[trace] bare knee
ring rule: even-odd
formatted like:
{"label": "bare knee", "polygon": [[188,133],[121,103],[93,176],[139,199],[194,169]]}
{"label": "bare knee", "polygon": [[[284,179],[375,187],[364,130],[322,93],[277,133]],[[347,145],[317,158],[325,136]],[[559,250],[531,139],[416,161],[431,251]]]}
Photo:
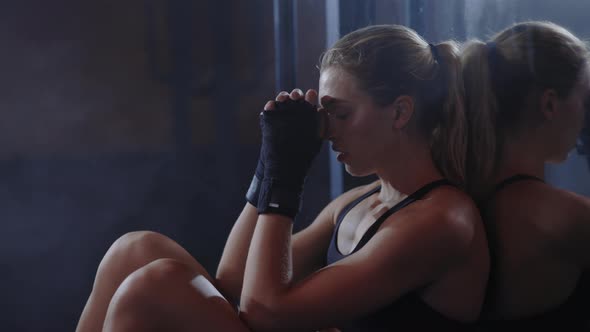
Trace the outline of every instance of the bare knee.
{"label": "bare knee", "polygon": [[167,258],[160,258],[153,261],[134,272],[126,278],[121,287],[128,287],[132,290],[138,289],[137,290],[142,291],[165,284],[169,284],[170,282],[189,281],[192,277],[198,273],[188,265],[175,259]]}
{"label": "bare knee", "polygon": [[196,260],[178,244],[169,238],[161,234],[149,231],[137,231],[128,233],[122,236],[113,243],[105,255],[99,266],[97,273],[97,277],[106,276],[114,281],[117,286],[126,277],[134,271],[160,258],[173,258],[187,264],[192,265],[196,268],[201,266]]}
{"label": "bare knee", "polygon": [[122,303],[125,307],[136,307],[135,304],[146,304],[149,302],[161,302],[163,295],[167,294],[168,285],[176,285],[180,282],[184,281],[188,282],[195,273],[184,264],[172,259],[165,258],[156,260],[150,263],[130,274],[121,284],[114,295],[110,306],[121,306]]}
{"label": "bare knee", "polygon": [[142,330],[148,327],[153,328],[163,323],[159,320],[167,316],[165,310],[175,308],[177,298],[176,289],[180,285],[187,284],[197,273],[185,264],[172,259],[158,259],[132,273],[123,281],[111,300],[105,322],[105,330],[110,331],[125,331]]}
{"label": "bare knee", "polygon": [[[217,293],[212,284],[197,271],[188,265],[173,259],[158,259],[136,271],[127,277],[116,292],[109,306],[104,326],[106,331],[117,332],[121,331],[156,330],[192,331],[196,330],[215,331],[249,331],[239,318],[234,308]],[[200,280],[196,284],[192,282],[196,279]]]}
{"label": "bare knee", "polygon": [[134,232],[127,233],[117,239],[111,246],[105,255],[100,265],[99,269],[104,265],[108,265],[111,263],[120,264],[123,259],[128,263],[135,261],[141,261],[144,265],[150,262],[145,262],[150,259],[154,260],[158,258],[156,252],[161,248],[168,246],[168,242],[173,242],[171,239],[161,234],[149,231],[136,231]]}
{"label": "bare knee", "polygon": [[124,280],[135,271],[161,258],[173,258],[189,266],[203,275],[208,275],[205,270],[188,252],[175,242],[164,235],[148,231],[138,231],[125,234],[113,243],[103,258],[98,268],[92,291],[82,314],[78,327],[78,331],[97,331],[101,327],[109,305],[114,294]]}

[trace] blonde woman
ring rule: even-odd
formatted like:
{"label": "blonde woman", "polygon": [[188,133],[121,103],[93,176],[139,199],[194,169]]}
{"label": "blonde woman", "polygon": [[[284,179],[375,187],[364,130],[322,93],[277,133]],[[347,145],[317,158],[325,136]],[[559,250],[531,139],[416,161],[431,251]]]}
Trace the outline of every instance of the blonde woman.
{"label": "blonde woman", "polygon": [[[453,43],[430,45],[413,31],[401,26],[371,26],[346,35],[324,54],[321,60],[319,90],[283,92],[267,103],[261,115],[262,145],[259,166],[244,209],[229,237],[215,278],[211,277],[170,240],[154,235],[143,235],[145,244],[123,244],[122,248],[174,247],[180,253],[170,259],[159,259],[145,265],[154,255],[135,264],[144,266],[132,272],[119,249],[107,254],[103,264],[114,268],[97,276],[97,282],[115,284],[125,279],[109,301],[107,313],[96,320],[108,331],[179,330],[234,331],[315,330],[334,326],[343,331],[385,331],[408,328],[419,331],[448,329],[454,331],[464,329],[479,316],[488,273],[487,243],[479,213],[473,201],[460,189],[464,182],[465,122],[458,50]],[[331,202],[308,228],[292,236],[292,224],[298,209],[307,170],[321,146],[319,114],[325,114],[328,122],[326,137],[349,173],[355,176],[376,174],[379,180],[372,184],[350,190]],[[239,311],[235,311],[229,302],[239,302]],[[96,285],[93,294],[100,294]]]}

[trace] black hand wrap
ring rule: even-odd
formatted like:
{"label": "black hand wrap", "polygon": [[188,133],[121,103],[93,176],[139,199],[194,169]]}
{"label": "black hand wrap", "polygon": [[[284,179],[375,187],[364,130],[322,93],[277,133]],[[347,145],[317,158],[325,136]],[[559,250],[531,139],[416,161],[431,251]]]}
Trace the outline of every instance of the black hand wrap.
{"label": "black hand wrap", "polygon": [[307,173],[313,160],[320,150],[322,142],[321,134],[322,116],[313,105],[303,100],[295,101],[276,102],[276,110],[262,112],[260,116],[260,124],[262,132],[262,141],[261,158],[264,164],[264,175],[260,188],[260,194],[257,207],[259,214],[270,213],[275,213],[294,218],[300,209],[303,187]]}
{"label": "black hand wrap", "polygon": [[257,207],[259,198],[260,188],[261,183],[264,177],[264,162],[261,155],[260,155],[253,179],[248,190],[246,194],[246,200],[255,207]]}

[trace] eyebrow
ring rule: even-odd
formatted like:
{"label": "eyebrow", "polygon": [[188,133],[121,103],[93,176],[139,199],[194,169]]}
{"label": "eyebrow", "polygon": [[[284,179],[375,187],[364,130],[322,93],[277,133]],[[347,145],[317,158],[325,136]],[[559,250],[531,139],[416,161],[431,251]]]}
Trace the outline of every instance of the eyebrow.
{"label": "eyebrow", "polygon": [[337,99],[333,97],[330,97],[329,99],[323,102],[320,99],[320,103],[323,108],[326,108],[335,106],[343,104],[347,104],[350,103],[346,101],[341,99]]}

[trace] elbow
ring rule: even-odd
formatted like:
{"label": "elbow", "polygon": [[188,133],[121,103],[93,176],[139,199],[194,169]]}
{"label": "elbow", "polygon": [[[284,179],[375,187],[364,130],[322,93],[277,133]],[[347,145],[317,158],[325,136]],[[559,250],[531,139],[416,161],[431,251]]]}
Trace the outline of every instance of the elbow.
{"label": "elbow", "polygon": [[215,278],[218,280],[230,280],[232,276],[234,276],[237,274],[235,270],[235,268],[231,268],[229,264],[223,264],[223,262],[220,262],[217,269]]}
{"label": "elbow", "polygon": [[237,274],[227,270],[218,270],[215,279],[215,285],[221,293],[233,302],[239,301],[241,293],[242,285],[242,281],[236,277]]}
{"label": "elbow", "polygon": [[280,316],[276,308],[276,306],[271,303],[262,303],[259,299],[245,298],[240,303],[240,317],[252,330],[261,332],[272,331],[285,331],[286,327],[281,322]]}

